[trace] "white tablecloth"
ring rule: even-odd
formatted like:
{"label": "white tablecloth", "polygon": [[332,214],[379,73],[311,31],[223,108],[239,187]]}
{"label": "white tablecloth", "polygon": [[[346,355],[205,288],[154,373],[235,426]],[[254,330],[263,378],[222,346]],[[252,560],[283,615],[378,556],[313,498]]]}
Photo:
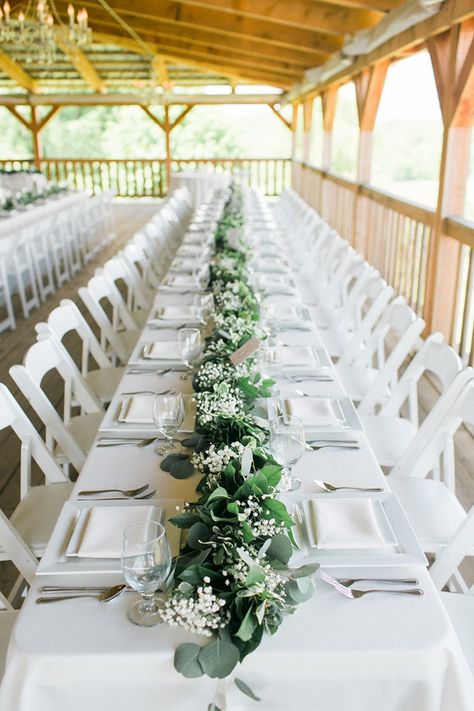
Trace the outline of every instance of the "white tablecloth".
{"label": "white tablecloth", "polygon": [[[473,711],[472,678],[449,620],[424,565],[394,568],[336,569],[342,575],[381,577],[391,575],[419,578],[424,597],[374,595],[351,601],[318,579],[314,598],[300,606],[295,615],[287,618],[275,636],[265,638],[261,646],[237,668],[236,675],[246,681],[263,700],[258,704],[239,693],[231,680],[227,682],[227,711],[259,709],[271,711]],[[0,711],[128,711],[132,706],[143,711],[205,711],[214,694],[216,682],[205,677],[194,680],[183,679],[173,668],[173,650],[184,641],[205,642],[179,629],[163,625],[150,629],[139,629],[126,620],[126,609],[134,596],[127,593],[106,605],[87,599],[37,607],[34,600],[41,584],[72,584],[70,575],[38,576],[20,614],[11,639],[8,664],[0,693]],[[177,481],[159,469],[159,457],[150,449],[127,447],[92,449],[73,494],[82,489],[119,486],[126,488],[147,482],[158,489],[160,498],[193,499],[198,476]],[[357,433],[362,449],[350,452],[327,450],[307,453],[296,467],[295,475],[302,479],[302,489],[292,496],[314,491],[313,478],[326,479],[335,484],[351,482],[356,485],[386,486],[385,480],[363,432]],[[191,387],[174,372],[161,376],[145,373],[138,375],[125,374],[110,410],[116,413],[121,393],[133,390],[178,387],[189,393]],[[284,331],[280,337],[288,343],[322,345],[318,332]],[[311,384],[312,391],[324,396],[343,396],[342,384],[335,382]],[[193,296],[162,295],[160,304],[189,303]],[[153,331],[145,329],[142,339],[173,337],[173,330]],[[94,584],[120,582],[120,575],[94,576]],[[91,576],[76,575],[73,584],[91,584]]]}
{"label": "white tablecloth", "polygon": [[231,177],[230,173],[208,173],[204,171],[198,171],[196,172],[180,172],[172,174],[170,182],[170,192],[181,187],[186,187],[190,192],[194,207],[197,208],[203,203],[210,190],[214,190],[227,187],[230,183]]}
{"label": "white tablecloth", "polygon": [[0,218],[0,240],[2,240],[1,246],[4,251],[6,247],[4,239],[14,238],[17,233],[24,229],[36,224],[41,220],[55,217],[58,213],[76,206],[89,198],[85,192],[71,192],[54,197],[50,197],[40,204],[34,204],[23,210],[17,210],[8,216]]}

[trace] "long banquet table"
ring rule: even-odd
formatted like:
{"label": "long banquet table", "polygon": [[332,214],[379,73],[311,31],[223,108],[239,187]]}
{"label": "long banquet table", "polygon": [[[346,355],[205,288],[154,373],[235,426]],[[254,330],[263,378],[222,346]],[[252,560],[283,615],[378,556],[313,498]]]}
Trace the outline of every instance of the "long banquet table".
{"label": "long banquet table", "polygon": [[88,199],[87,193],[75,191],[54,197],[50,197],[40,204],[36,203],[20,211],[18,210],[11,214],[0,219],[0,238],[2,241],[2,246],[4,249],[4,240],[8,238],[14,238],[20,231],[36,224],[41,220],[54,218],[57,214],[63,211],[79,205],[83,202]]}
{"label": "long banquet table", "polygon": [[[463,711],[472,710],[472,680],[453,628],[423,562],[393,567],[334,568],[337,573],[349,577],[415,576],[424,590],[424,596],[369,595],[356,601],[347,599],[316,576],[314,597],[286,619],[275,636],[267,636],[258,649],[235,671],[263,700],[258,704],[245,697],[228,680],[226,709],[233,711],[256,708],[277,711]],[[148,711],[159,708],[168,711],[204,710],[213,698],[217,682],[207,678],[185,679],[173,669],[173,651],[183,641],[203,641],[178,628],[161,625],[147,630],[128,623],[125,612],[133,596],[127,593],[106,604],[86,599],[41,606],[34,605],[39,589],[43,584],[111,584],[122,581],[120,574],[67,574],[54,567],[54,553],[61,530],[58,522],[39,573],[24,604],[12,636],[7,667],[0,695],[1,711],[127,711],[132,707]],[[132,446],[101,448],[93,446],[71,497],[75,500],[78,490],[119,486],[126,489],[147,482],[171,505],[194,498],[198,475],[179,481],[159,469],[160,459],[151,447],[139,450]],[[341,484],[388,487],[363,430],[355,430],[361,448],[355,451],[325,450],[305,454],[294,473],[302,479],[302,489],[287,495],[291,501],[314,494],[313,477]],[[110,425],[110,413],[116,412],[123,392],[172,388],[191,393],[191,384],[174,371],[161,375],[147,372],[124,375],[104,422],[105,432]],[[322,350],[323,344],[315,325],[308,331],[292,329],[279,333],[283,342],[296,345],[309,344]],[[329,397],[344,397],[344,391],[333,370],[333,382],[304,384],[308,392]],[[158,291],[157,305],[192,303],[192,295]],[[146,326],[138,344],[175,337],[174,329],[152,330]],[[281,379],[280,392],[291,394],[295,386]],[[299,300],[305,301],[305,291],[295,272]],[[293,297],[273,296],[278,304]]]}

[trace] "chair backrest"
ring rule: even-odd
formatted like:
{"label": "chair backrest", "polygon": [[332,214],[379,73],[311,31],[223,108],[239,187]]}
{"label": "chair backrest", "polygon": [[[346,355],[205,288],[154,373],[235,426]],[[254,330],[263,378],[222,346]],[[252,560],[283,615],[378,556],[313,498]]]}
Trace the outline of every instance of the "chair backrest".
{"label": "chair backrest", "polygon": [[438,400],[425,419],[414,438],[391,472],[391,476],[410,476],[424,478],[431,473],[436,477],[440,476],[449,489],[454,493],[455,485],[454,434],[462,423],[474,425],[474,368],[466,368],[458,373],[451,384]]}
{"label": "chair backrest", "polygon": [[[418,389],[422,375],[427,374],[435,377],[441,394],[446,391],[462,368],[462,363],[460,358],[453,348],[444,342],[444,336],[440,333],[433,333],[426,339],[404,372],[388,401],[382,406],[380,414],[387,416],[399,416],[402,406],[406,402],[408,406],[408,417],[417,429],[419,425],[419,406]],[[363,400],[358,409],[361,414],[369,414],[367,405]]]}
{"label": "chair backrest", "polygon": [[111,366],[111,362],[96,337],[92,330],[75,303],[69,299],[62,299],[60,305],[51,311],[46,324],[36,324],[35,328],[39,337],[43,337],[48,332],[52,334],[62,343],[65,336],[73,332],[77,334],[81,340],[82,345],[81,356],[81,372],[84,376],[88,373],[91,356],[100,368]]}
{"label": "chair backrest", "polygon": [[[110,292],[110,285],[103,275],[95,275],[88,283],[87,287],[81,287],[78,292],[81,299],[100,329],[100,345],[105,351],[109,345],[114,355],[124,364],[128,361],[129,353],[118,332],[114,323],[108,316],[101,302]],[[112,319],[114,316],[114,311],[112,311]]]}
{"label": "chair backrest", "polygon": [[119,290],[109,277],[108,279],[102,269],[97,269],[93,277],[89,281],[87,287],[94,297],[99,303],[103,301],[108,304],[111,311],[112,317],[111,321],[112,325],[117,331],[123,328],[126,330],[135,330],[137,326]]}
{"label": "chair backrest", "polygon": [[153,270],[145,248],[138,242],[134,240],[126,245],[122,253],[123,257],[127,262],[130,268],[135,275],[135,279],[141,279],[145,290],[149,288],[157,289],[160,283],[159,277]]}
{"label": "chair backrest", "polygon": [[468,513],[464,521],[443,549],[437,556],[429,571],[436,587],[441,590],[448,584],[451,590],[466,594],[474,594],[474,584],[469,585],[466,581],[460,568],[462,562],[468,556],[472,556],[474,537],[474,505]]}
{"label": "chair backrest", "polygon": [[393,391],[399,381],[399,371],[406,358],[417,342],[425,325],[424,319],[418,318],[402,297],[398,297],[390,305],[376,326],[360,358],[355,360],[355,364],[370,366],[375,360],[379,371],[377,377],[363,400],[367,412],[373,411],[377,403],[382,402],[386,399],[385,394],[388,387]]}
{"label": "chair backrest", "polygon": [[103,409],[95,396],[88,387],[77,368],[71,366],[71,360],[64,348],[59,348],[57,339],[45,338],[32,345],[27,352],[22,365],[13,365],[9,371],[11,376],[46,427],[46,445],[50,451],[54,453],[55,441],[59,444],[65,455],[79,472],[85,460],[85,454],[69,431],[42,387],[43,378],[48,373],[56,371],[64,381],[64,388],[70,401],[73,393],[81,408],[87,413],[102,413]]}
{"label": "chair backrest", "polygon": [[139,307],[146,308],[150,308],[150,301],[139,273],[135,268],[133,271],[127,261],[121,255],[117,255],[106,261],[103,266],[103,272],[113,285],[117,287],[120,282],[125,283],[127,290],[127,298],[126,305],[129,310]]}

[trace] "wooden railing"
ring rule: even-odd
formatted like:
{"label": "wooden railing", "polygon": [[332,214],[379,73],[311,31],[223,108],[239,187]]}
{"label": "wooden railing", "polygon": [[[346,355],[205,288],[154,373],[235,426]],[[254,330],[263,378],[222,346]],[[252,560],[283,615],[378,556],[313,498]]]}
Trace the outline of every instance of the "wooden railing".
{"label": "wooden railing", "polygon": [[[301,163],[294,163],[292,169],[292,183],[294,188],[330,224],[359,251],[410,304],[419,315],[423,316],[428,278],[427,270],[430,245],[435,214],[434,210],[394,196],[368,185],[363,185]],[[463,358],[464,363],[474,365],[474,224],[460,218],[448,218],[443,221],[443,237],[452,238],[460,244],[457,278],[457,288],[451,332],[445,334]]]}
{"label": "wooden railing", "polygon": [[[118,197],[163,197],[167,193],[166,161],[159,159],[71,159],[42,159],[41,169],[48,179],[66,182],[72,187],[96,194],[111,189]],[[215,159],[181,159],[172,161],[172,172],[203,170],[210,173],[229,172],[234,175],[240,176],[252,187],[259,188],[266,196],[277,196],[291,182],[291,163],[290,159],[270,158],[255,159],[233,158],[217,158]],[[0,169],[11,170],[34,169],[33,160],[0,160]]]}

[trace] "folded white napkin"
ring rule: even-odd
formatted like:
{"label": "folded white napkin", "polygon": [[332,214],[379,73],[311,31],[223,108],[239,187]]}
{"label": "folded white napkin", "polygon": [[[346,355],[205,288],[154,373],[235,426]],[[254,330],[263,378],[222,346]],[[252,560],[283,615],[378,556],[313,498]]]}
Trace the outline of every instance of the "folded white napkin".
{"label": "folded white napkin", "polygon": [[286,346],[282,348],[282,361],[283,367],[307,367],[309,366],[315,368],[319,364],[315,356],[314,352],[310,346]]}
{"label": "folded white napkin", "polygon": [[293,306],[284,306],[279,304],[275,306],[275,318],[278,322],[283,323],[293,323],[297,322],[299,325],[301,322],[301,315],[300,311],[297,307]]}
{"label": "folded white napkin", "polygon": [[181,275],[180,273],[175,275],[168,275],[165,283],[170,286],[182,287],[186,287],[195,286],[195,281],[192,276],[185,274]]}
{"label": "folded white napkin", "polygon": [[311,524],[315,533],[315,539],[318,548],[331,549],[354,549],[359,548],[364,549],[385,547],[386,542],[380,530],[376,517],[373,502],[370,498],[338,499],[334,498],[310,500],[311,515]]}
{"label": "folded white napkin", "polygon": [[122,416],[119,416],[118,421],[129,424],[153,424],[152,406],[153,400],[153,395],[147,394],[139,395],[131,396],[128,401],[128,406]]}
{"label": "folded white napkin", "polygon": [[146,523],[161,516],[161,510],[153,506],[94,506],[91,510],[85,531],[77,553],[78,557],[95,558],[109,558],[116,559],[121,557],[123,542],[123,530],[131,523]]}
{"label": "folded white napkin", "polygon": [[284,404],[285,410],[289,416],[296,416],[301,418],[305,427],[324,427],[337,425],[339,421],[335,411],[333,402],[328,398],[322,398],[301,397],[297,398],[289,398],[284,400]]}
{"label": "folded white napkin", "polygon": [[160,341],[144,346],[143,352],[143,358],[161,360],[166,360],[181,361],[179,354],[177,341]]}
{"label": "folded white napkin", "polygon": [[[153,394],[133,395],[128,400],[128,406],[122,416],[118,418],[118,422],[127,424],[146,425],[154,425],[152,408],[153,398]],[[183,396],[185,414],[183,423],[180,429],[183,432],[192,432],[194,428],[196,409],[195,401],[188,396]]]}
{"label": "folded white napkin", "polygon": [[177,271],[192,272],[197,265],[202,264],[200,260],[189,258],[177,258],[172,262],[171,268],[173,271]]}
{"label": "folded white napkin", "polygon": [[182,305],[178,306],[168,306],[160,308],[155,317],[160,320],[180,321],[183,320],[189,321],[190,320],[195,320],[195,314],[193,306],[187,305]]}

